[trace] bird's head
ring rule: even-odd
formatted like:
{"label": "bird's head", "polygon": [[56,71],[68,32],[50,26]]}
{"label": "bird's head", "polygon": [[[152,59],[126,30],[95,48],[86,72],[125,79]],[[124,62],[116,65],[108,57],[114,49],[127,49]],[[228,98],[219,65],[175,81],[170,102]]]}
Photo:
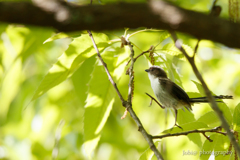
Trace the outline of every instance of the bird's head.
{"label": "bird's head", "polygon": [[149,76],[151,76],[155,78],[167,78],[167,75],[165,71],[161,68],[157,66],[151,66],[150,68],[145,70],[147,73],[148,71]]}

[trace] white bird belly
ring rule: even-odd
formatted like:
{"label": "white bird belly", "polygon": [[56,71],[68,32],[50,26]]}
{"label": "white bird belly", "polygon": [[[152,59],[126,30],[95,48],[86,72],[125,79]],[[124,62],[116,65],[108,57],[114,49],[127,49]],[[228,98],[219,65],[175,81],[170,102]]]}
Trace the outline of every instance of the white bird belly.
{"label": "white bird belly", "polygon": [[155,95],[160,103],[165,107],[170,108],[174,108],[179,109],[177,108],[182,108],[183,106],[178,104],[178,101],[173,97],[166,91],[165,90],[159,82],[159,79],[157,78],[155,78],[150,75],[149,77],[151,81],[151,86],[153,90]]}

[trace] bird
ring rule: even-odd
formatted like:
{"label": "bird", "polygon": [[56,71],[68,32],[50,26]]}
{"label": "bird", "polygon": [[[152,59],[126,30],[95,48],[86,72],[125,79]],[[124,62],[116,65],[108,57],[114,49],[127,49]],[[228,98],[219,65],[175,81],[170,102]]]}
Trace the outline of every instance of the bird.
{"label": "bird", "polygon": [[[182,129],[177,123],[177,117],[178,109],[182,109],[186,108],[188,111],[192,111],[192,105],[195,103],[205,103],[209,102],[207,98],[208,97],[205,97],[189,98],[188,94],[178,85],[169,79],[166,72],[160,67],[158,66],[151,66],[150,68],[145,70],[148,74],[149,79],[151,83],[151,86],[156,97],[163,107],[164,108],[171,108],[174,110],[175,116],[175,122],[173,127],[176,126]],[[216,102],[221,102],[223,101],[218,101],[216,100],[225,99],[233,99],[233,96],[225,95],[227,96],[221,95],[217,96],[212,96],[215,98]]]}

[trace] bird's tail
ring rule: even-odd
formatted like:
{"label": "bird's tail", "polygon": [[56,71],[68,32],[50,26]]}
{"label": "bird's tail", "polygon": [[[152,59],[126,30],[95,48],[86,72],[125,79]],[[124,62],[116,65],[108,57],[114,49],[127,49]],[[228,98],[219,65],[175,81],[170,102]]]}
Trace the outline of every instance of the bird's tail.
{"label": "bird's tail", "polygon": [[[190,103],[208,103],[209,101],[208,102],[207,97],[199,97],[197,98],[190,98]],[[223,101],[219,101],[217,100],[226,99],[233,99],[233,96],[225,95],[221,95],[217,96],[212,96],[214,97],[216,102],[221,102]]]}

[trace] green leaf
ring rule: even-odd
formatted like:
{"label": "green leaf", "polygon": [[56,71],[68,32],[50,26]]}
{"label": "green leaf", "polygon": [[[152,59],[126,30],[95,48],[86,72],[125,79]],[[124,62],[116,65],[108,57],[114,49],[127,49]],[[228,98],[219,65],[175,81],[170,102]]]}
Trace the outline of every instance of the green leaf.
{"label": "green leaf", "polygon": [[189,46],[185,44],[182,44],[183,49],[186,51],[189,56],[192,56],[194,52],[192,48]]}
{"label": "green leaf", "polygon": [[[20,89],[22,78],[23,77],[21,73],[22,68],[22,64],[20,59],[18,59],[18,60],[14,62],[8,71],[6,75],[4,75],[4,78],[1,84],[1,88],[0,105],[0,124],[5,122],[6,119],[5,118],[7,117],[10,106],[18,91]],[[10,59],[11,57],[10,55],[6,56]]]}
{"label": "green leaf", "polygon": [[[152,160],[153,156],[154,156],[154,152],[150,149],[150,147],[144,151],[139,158],[139,160]],[[158,146],[158,143],[161,143],[158,141],[153,144],[156,146]]]}
{"label": "green leaf", "polygon": [[[229,108],[225,103],[221,102],[217,103],[217,104],[219,108],[223,113],[224,117],[225,117],[229,124],[232,124],[232,116],[231,112]],[[197,82],[192,80],[194,82],[202,96],[205,96],[205,93],[201,84]],[[213,123],[217,122],[216,121],[215,116],[213,115],[212,119],[212,123],[210,120],[210,124]],[[206,121],[202,119],[201,119],[201,121]],[[208,114],[213,114],[211,113],[210,113]]]}
{"label": "green leaf", "polygon": [[190,122],[194,122],[195,121],[194,114],[190,111],[188,111],[185,107],[184,110],[180,109],[178,110],[178,114],[177,121],[180,125],[185,124]]}
{"label": "green leaf", "polygon": [[192,81],[196,86],[198,90],[202,96],[205,96],[205,93],[203,88],[201,84],[193,80]]}
{"label": "green leaf", "polygon": [[167,44],[163,46],[160,50],[161,52],[176,56],[183,54],[182,53],[182,52],[178,50],[180,49],[177,49],[173,43],[167,43]]}
{"label": "green leaf", "polygon": [[[84,130],[85,142],[84,144],[88,157],[91,157],[91,154],[96,147],[101,136],[100,133],[104,126],[110,113],[113,104],[116,91],[110,82],[102,64],[97,60],[89,85],[89,91],[87,99],[87,103],[85,107],[84,120]],[[107,65],[110,72],[113,76],[116,83],[119,79],[124,72],[125,65],[129,54],[128,51],[123,48],[111,48],[111,49],[101,54],[104,61]]]}
{"label": "green leaf", "polygon": [[163,31],[160,36],[160,44],[162,42],[169,37],[170,37],[170,35],[168,31]]}
{"label": "green leaf", "polygon": [[189,140],[196,144],[200,149],[202,147],[202,143],[200,134],[188,134],[187,136]]}
{"label": "green leaf", "polygon": [[114,99],[115,92],[113,87],[109,81],[107,75],[103,69],[103,67],[97,64],[96,65],[93,72],[93,76],[89,84],[89,91],[87,99],[87,103],[85,107],[84,120],[84,130],[85,142],[84,146],[88,156],[90,157],[92,152],[95,148],[97,144],[100,139],[100,132],[105,124],[111,110]]}
{"label": "green leaf", "polygon": [[205,140],[202,150],[199,152],[200,160],[208,160],[213,150],[215,153],[215,159],[218,160],[218,159],[221,160],[229,159],[230,157],[230,155],[226,155],[226,154],[228,151],[229,146],[229,142],[228,137],[221,134],[212,134],[210,137],[211,140],[213,140],[213,142],[209,142],[209,140]]}
{"label": "green leaf", "polygon": [[211,111],[203,115],[196,121],[201,122],[202,122],[208,125],[208,127],[216,127],[220,125],[221,124],[219,119],[214,111]]}
{"label": "green leaf", "polygon": [[228,124],[230,124],[231,125],[233,121],[233,116],[228,106],[224,103],[218,103],[218,106],[222,112],[225,119],[227,120]]}
{"label": "green leaf", "polygon": [[53,31],[49,29],[45,29],[36,27],[31,27],[27,28],[23,27],[8,27],[6,33],[7,33],[12,44],[16,52],[20,55],[16,58],[21,57],[24,63],[29,56],[38,52],[42,49],[43,43],[45,39],[53,34]]}
{"label": "green leaf", "polygon": [[94,68],[94,64],[95,64],[97,59],[95,58],[97,57],[93,56],[92,57],[84,61],[83,63],[78,69],[72,76],[71,78],[76,92],[78,96],[78,98],[81,104],[82,107],[83,105],[84,107],[87,96],[88,88],[88,84],[90,80],[91,76],[92,73]]}
{"label": "green leaf", "polygon": [[[30,100],[32,101],[36,99],[45,93],[50,89],[59,84],[71,76],[82,64],[85,60],[91,57],[96,54],[96,52],[94,48],[91,40],[88,34],[83,34],[83,35],[79,37],[74,39],[72,43],[70,44],[68,49],[65,52],[53,66],[49,71],[47,75],[46,75],[36,91],[32,99]],[[107,44],[108,38],[105,34],[98,33],[94,34],[93,32],[93,36],[100,52],[101,51],[109,44]]]}
{"label": "green leaf", "polygon": [[233,115],[233,130],[236,131],[240,132],[240,102],[235,108]]}
{"label": "green leaf", "polygon": [[44,45],[45,43],[53,41],[59,39],[65,38],[69,38],[69,36],[65,33],[61,33],[63,32],[55,34],[54,35],[43,42]]}

